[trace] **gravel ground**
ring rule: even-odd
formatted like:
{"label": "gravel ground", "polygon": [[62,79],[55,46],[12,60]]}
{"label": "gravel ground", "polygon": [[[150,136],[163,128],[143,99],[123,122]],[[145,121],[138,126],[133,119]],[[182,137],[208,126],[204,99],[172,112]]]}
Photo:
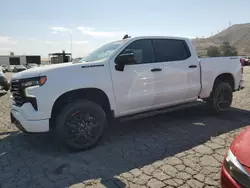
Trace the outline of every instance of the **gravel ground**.
{"label": "gravel ground", "polygon": [[14,187],[25,188],[36,187],[112,187],[152,187],[156,188],[167,187],[197,188],[220,187],[220,169],[222,160],[227,149],[234,137],[250,123],[250,118],[249,114],[250,106],[250,69],[246,68],[244,76],[246,88],[239,92],[234,93],[234,99],[232,111],[216,117],[209,115],[205,106],[199,106],[176,112],[168,113],[145,119],[120,123],[110,126],[106,135],[98,146],[91,150],[83,152],[73,153],[62,147],[56,143],[52,135],[46,134],[37,134],[29,135],[19,132],[10,122],[9,114],[10,110],[9,99],[10,93],[0,93],[0,188]]}

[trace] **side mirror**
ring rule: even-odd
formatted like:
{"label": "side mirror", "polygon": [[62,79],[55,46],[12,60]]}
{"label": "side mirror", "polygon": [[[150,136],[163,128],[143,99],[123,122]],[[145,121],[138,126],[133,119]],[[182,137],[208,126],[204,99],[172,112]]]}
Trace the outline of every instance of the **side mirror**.
{"label": "side mirror", "polygon": [[131,50],[126,50],[118,56],[117,57],[115,60],[116,66],[115,65],[116,70],[121,71],[123,71],[126,64],[135,64],[136,62],[135,56],[133,51]]}

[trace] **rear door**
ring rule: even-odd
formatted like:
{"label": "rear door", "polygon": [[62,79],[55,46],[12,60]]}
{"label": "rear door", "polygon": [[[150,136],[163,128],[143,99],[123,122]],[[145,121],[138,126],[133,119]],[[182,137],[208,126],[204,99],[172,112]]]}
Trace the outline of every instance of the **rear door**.
{"label": "rear door", "polygon": [[153,41],[155,52],[155,56],[156,62],[160,62],[163,63],[164,73],[164,91],[158,99],[165,102],[162,106],[178,104],[191,101],[196,100],[198,95],[200,91],[201,84],[200,83],[200,73],[199,64],[197,58],[193,57],[185,40],[167,39],[154,39]]}

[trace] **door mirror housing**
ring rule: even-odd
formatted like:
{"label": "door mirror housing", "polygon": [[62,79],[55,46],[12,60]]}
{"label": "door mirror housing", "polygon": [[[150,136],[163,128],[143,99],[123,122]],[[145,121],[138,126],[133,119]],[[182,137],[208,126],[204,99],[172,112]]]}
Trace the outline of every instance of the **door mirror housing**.
{"label": "door mirror housing", "polygon": [[135,64],[136,62],[135,56],[133,51],[131,50],[125,50],[124,52],[117,56],[116,60],[115,58],[116,67],[115,65],[116,70],[121,71],[123,71],[126,64]]}

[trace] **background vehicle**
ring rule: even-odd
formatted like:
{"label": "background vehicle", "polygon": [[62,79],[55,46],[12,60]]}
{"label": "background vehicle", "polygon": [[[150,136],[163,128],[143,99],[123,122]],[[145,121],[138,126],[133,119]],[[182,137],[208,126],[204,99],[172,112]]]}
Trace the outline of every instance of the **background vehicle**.
{"label": "background vehicle", "polygon": [[224,160],[222,165],[221,176],[221,184],[222,188],[240,188],[249,187],[250,183],[250,157],[249,159],[250,151],[249,147],[250,139],[250,129],[249,127],[246,129],[237,136],[235,138],[230,146],[229,150],[227,152]]}
{"label": "background vehicle", "polygon": [[8,65],[7,68],[8,73],[9,72],[13,72],[13,70],[15,67],[15,65]]}
{"label": "background vehicle", "polygon": [[27,64],[26,68],[27,66],[27,70],[28,69],[36,67],[38,67],[38,65],[34,63],[29,63],[31,64]]}
{"label": "background vehicle", "polygon": [[14,73],[20,72],[28,69],[23,65],[16,65],[13,70]]}
{"label": "background vehicle", "polygon": [[6,70],[8,66],[9,65],[4,64],[2,65],[1,66]]}
{"label": "background vehicle", "polygon": [[250,58],[248,57],[243,57],[240,59],[243,66],[249,66],[250,64]]}
{"label": "background vehicle", "polygon": [[241,89],[243,83],[242,78],[242,66],[238,57],[213,58],[198,58],[190,40],[185,38],[171,37],[137,37],[125,39],[107,44],[99,48],[77,63],[69,63],[50,65],[12,75],[12,82],[13,104],[11,114],[12,121],[22,130],[26,132],[46,132],[50,130],[55,130],[56,135],[68,146],[75,149],[87,149],[93,147],[100,139],[109,120],[113,118],[136,117],[151,115],[157,112],[166,110],[175,110],[188,105],[200,98],[205,100],[210,110],[216,113],[220,113],[228,110],[232,102],[232,93]]}
{"label": "background vehicle", "polygon": [[1,69],[0,70],[0,89],[4,89],[4,90],[8,91],[10,87],[10,84],[8,80]]}
{"label": "background vehicle", "polygon": [[1,70],[4,74],[6,71],[6,69],[2,66],[0,66],[0,72]]}

